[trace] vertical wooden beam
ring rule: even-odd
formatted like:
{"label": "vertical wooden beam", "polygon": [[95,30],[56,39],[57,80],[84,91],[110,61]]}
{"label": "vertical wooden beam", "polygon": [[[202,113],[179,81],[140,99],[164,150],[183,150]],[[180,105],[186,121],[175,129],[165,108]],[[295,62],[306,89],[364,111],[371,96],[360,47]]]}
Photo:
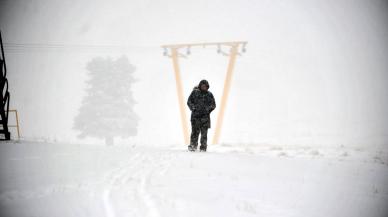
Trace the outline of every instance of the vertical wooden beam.
{"label": "vertical wooden beam", "polygon": [[19,119],[17,110],[15,109],[16,120],[17,132],[18,138],[20,141],[20,134],[19,123]]}
{"label": "vertical wooden beam", "polygon": [[185,103],[183,95],[183,90],[178,60],[178,52],[177,48],[171,48],[171,57],[173,61],[174,72],[176,84],[178,98],[180,111],[182,128],[183,129],[184,141],[186,145],[189,145],[189,131],[188,127],[186,114],[185,109]]}
{"label": "vertical wooden beam", "polygon": [[238,53],[238,44],[236,44],[231,46],[230,52],[229,65],[228,63],[227,73],[224,82],[224,87],[220,105],[220,109],[218,114],[214,137],[213,136],[212,144],[218,144],[222,126],[223,122],[223,119],[225,111],[227,101],[230,89],[232,76],[235,63],[236,57]]}

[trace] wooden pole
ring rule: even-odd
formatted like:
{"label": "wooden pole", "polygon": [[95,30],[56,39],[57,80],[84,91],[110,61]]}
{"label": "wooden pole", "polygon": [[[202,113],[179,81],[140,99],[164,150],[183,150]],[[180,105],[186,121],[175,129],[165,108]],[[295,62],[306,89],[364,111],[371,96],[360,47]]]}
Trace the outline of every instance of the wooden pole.
{"label": "wooden pole", "polygon": [[236,57],[238,53],[238,44],[231,46],[230,53],[229,63],[228,65],[226,77],[224,83],[224,87],[220,105],[220,109],[218,114],[214,137],[213,136],[212,144],[218,144],[222,126],[223,122],[223,119],[227,102],[228,97],[230,90],[232,76],[235,63]]}
{"label": "wooden pole", "polygon": [[20,139],[20,134],[19,123],[19,119],[17,110],[15,109],[16,120],[17,130],[18,139]]}
{"label": "wooden pole", "polygon": [[183,90],[178,60],[178,52],[176,48],[172,48],[171,51],[171,57],[173,61],[175,79],[176,83],[177,92],[181,117],[181,121],[183,132],[184,137],[184,141],[186,145],[189,145],[190,141],[189,140],[189,131],[187,123],[187,119],[185,109],[185,103],[183,95]]}

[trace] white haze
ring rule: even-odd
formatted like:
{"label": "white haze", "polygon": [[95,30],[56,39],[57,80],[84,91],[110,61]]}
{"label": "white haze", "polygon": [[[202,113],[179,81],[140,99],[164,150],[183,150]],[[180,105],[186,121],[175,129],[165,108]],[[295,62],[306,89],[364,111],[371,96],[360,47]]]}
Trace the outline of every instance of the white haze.
{"label": "white haze", "polygon": [[[137,0],[125,1],[21,1],[1,0],[0,5],[0,27],[6,47],[6,57],[11,96],[11,107],[19,110],[22,136],[27,139],[44,139],[67,142],[103,142],[94,140],[78,141],[72,128],[74,117],[78,112],[84,93],[86,74],[86,62],[97,56],[110,56],[115,58],[125,54],[136,67],[135,77],[139,80],[133,88],[134,96],[138,103],[135,108],[140,117],[138,137],[130,138],[131,142],[146,144],[177,144],[183,142],[171,59],[163,57],[160,45],[172,43],[248,40],[247,52],[237,59],[221,137],[221,143],[246,143],[292,145],[341,145],[362,146],[385,145],[388,139],[388,73],[388,29],[387,2],[377,0],[369,1],[354,0],[304,1],[184,1],[180,0],[162,1]],[[219,106],[226,69],[227,58],[216,54],[216,48],[192,49],[192,55],[187,59],[180,59],[186,99],[193,86],[203,78],[207,79]],[[209,133],[210,140],[214,131],[218,107],[212,115],[213,126]],[[39,44],[33,48],[25,44]],[[54,44],[60,47],[46,48]],[[14,45],[23,44],[22,48]]]}

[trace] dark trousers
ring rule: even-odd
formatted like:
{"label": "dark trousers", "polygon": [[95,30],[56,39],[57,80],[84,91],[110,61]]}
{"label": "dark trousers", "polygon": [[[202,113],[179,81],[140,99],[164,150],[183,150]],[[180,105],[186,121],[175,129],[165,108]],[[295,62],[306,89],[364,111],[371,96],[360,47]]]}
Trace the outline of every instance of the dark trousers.
{"label": "dark trousers", "polygon": [[207,147],[207,136],[208,126],[200,121],[193,121],[191,122],[192,128],[190,140],[190,146],[196,149],[198,145],[198,139],[200,133],[201,135],[200,141],[202,149]]}

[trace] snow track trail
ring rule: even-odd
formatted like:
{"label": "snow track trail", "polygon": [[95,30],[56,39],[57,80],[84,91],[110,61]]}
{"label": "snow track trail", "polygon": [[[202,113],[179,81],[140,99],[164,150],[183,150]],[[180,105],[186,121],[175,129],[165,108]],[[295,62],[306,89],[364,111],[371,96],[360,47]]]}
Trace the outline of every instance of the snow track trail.
{"label": "snow track trail", "polygon": [[307,216],[322,217],[386,217],[388,197],[388,153],[383,150],[360,151],[349,149],[296,149],[284,147],[264,147],[222,146],[218,145],[210,146],[208,152],[187,152],[185,146],[160,147],[156,146],[79,146],[38,143],[34,144],[0,144],[1,173],[0,178],[0,217],[151,217],[250,217],[255,216],[278,217],[303,217]]}
{"label": "snow track trail", "polygon": [[[146,152],[140,151],[133,156],[122,162],[120,168],[115,169],[110,172],[105,179],[104,183],[106,184],[103,190],[102,197],[106,217],[129,216],[135,216],[158,217],[160,216],[157,206],[154,201],[152,193],[148,192],[154,175],[163,175],[168,169],[172,159],[173,159],[173,155],[165,152],[151,154]],[[116,209],[127,210],[126,214],[121,212],[119,216],[115,212]],[[119,198],[128,198],[124,204],[124,200],[120,201],[115,200],[115,196]],[[132,194],[133,197],[124,197]],[[131,210],[127,208],[131,206]]]}
{"label": "snow track trail", "polygon": [[[125,164],[119,168],[112,171],[110,173],[106,178],[106,182],[107,182],[106,186],[104,188],[102,197],[105,211],[106,217],[114,217],[116,216],[113,205],[111,201],[111,197],[112,189],[119,185],[128,175],[128,171],[126,170],[130,169],[130,165],[129,164]],[[136,160],[139,158],[140,154],[137,154],[129,160],[132,163],[136,163]]]}

